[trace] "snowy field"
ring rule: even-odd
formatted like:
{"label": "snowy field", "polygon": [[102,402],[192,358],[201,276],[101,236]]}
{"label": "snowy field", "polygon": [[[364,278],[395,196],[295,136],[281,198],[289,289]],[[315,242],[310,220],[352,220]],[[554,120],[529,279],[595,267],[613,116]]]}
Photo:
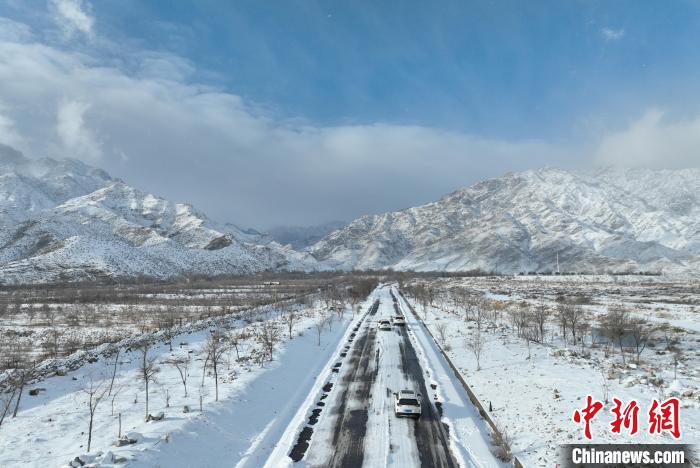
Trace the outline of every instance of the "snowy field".
{"label": "snowy field", "polygon": [[[640,442],[674,443],[675,439],[668,433],[650,435],[647,430],[647,411],[653,398],[663,401],[671,396],[680,398],[681,443],[698,443],[700,438],[700,288],[697,282],[644,277],[607,279],[598,282],[593,278],[548,277],[544,280],[530,277],[501,278],[407,280],[403,290],[422,319],[484,405],[492,405],[491,416],[510,440],[514,455],[526,466],[553,466],[560,443],[584,443],[583,427],[572,422],[573,411],[584,408],[587,393],[607,404],[592,423],[593,443]],[[623,342],[624,360],[616,341],[603,336],[606,316],[611,309],[625,311],[629,320],[642,319],[644,328],[643,345],[637,362],[637,345],[626,335]],[[639,431],[635,436],[611,433],[613,396],[627,403],[634,399],[639,403]],[[562,296],[579,302],[578,338],[572,339],[570,325],[566,341],[558,318]],[[544,310],[543,337],[528,334],[529,327],[538,328],[536,310]],[[482,342],[478,364],[474,349],[477,342]]]}
{"label": "snowy field", "polygon": [[[222,281],[162,284],[100,285],[74,285],[16,288],[0,288],[0,370],[16,367],[18,362],[66,356],[82,349],[90,349],[105,343],[115,342],[136,335],[160,330],[166,331],[185,324],[246,311],[254,307],[302,298],[328,284],[329,279],[312,277],[307,279],[277,278],[276,284],[268,284],[262,279],[253,278]],[[329,281],[335,283],[337,278]]]}
{"label": "snowy field", "polygon": [[[159,331],[136,335],[113,345],[102,345],[90,353],[81,352],[51,362],[56,375],[30,382],[25,386],[16,417],[11,417],[17,399],[12,400],[0,429],[0,467],[65,467],[77,457],[93,466],[211,466],[219,466],[223,457],[232,465],[259,466],[259,460],[267,458],[322,372],[360,304],[353,306],[348,301],[319,294],[314,298],[256,307],[243,314],[233,314],[187,323],[174,334]],[[215,378],[211,342],[221,343]],[[90,451],[88,447],[91,392],[94,411]],[[147,366],[153,374],[148,380],[148,411],[143,370]],[[0,393],[0,417],[6,402],[11,393]],[[146,356],[148,366],[143,361],[144,343],[149,343]],[[123,446],[115,446],[120,437],[126,441]],[[157,420],[146,421],[148,414]]]}
{"label": "snowy field", "polygon": [[[332,288],[299,297],[274,294],[276,302],[197,317],[180,326],[152,330],[133,328],[122,341],[49,361],[48,376],[26,384],[16,417],[12,417],[16,399],[9,404],[0,428],[0,467],[65,467],[77,457],[93,466],[190,467],[227,465],[240,467],[319,466],[356,457],[368,466],[419,466],[428,456],[449,466],[503,466],[490,431],[440,352],[444,350],[506,437],[513,454],[526,466],[553,466],[560,444],[584,442],[582,427],[571,420],[575,410],[584,408],[587,393],[607,404],[592,424],[593,442],[675,442],[669,434],[647,434],[646,410],[653,399],[680,398],[682,443],[697,443],[700,438],[700,289],[695,282],[656,277],[586,278],[483,277],[479,278],[413,278],[376,289],[363,300],[335,294]],[[189,308],[202,306],[185,301],[209,301],[242,289],[256,299],[255,286],[183,292],[141,292],[143,306],[163,306],[162,301],[176,301]],[[610,433],[612,398],[639,401],[641,430],[634,436]],[[427,410],[418,421],[394,418],[391,391],[402,386],[421,388]],[[605,334],[610,311],[623,311],[629,322],[644,323],[644,346],[640,348],[626,335],[621,346]],[[307,449],[295,465],[289,456],[318,407]],[[378,333],[377,321],[399,312],[407,318],[407,327]],[[576,339],[570,323],[562,329],[562,311],[577,313]],[[88,447],[91,392],[94,412],[90,451]],[[212,343],[223,344],[213,371]],[[150,369],[148,410],[143,372]],[[482,344],[478,362],[474,351],[475,335]],[[366,422],[358,425],[351,421],[365,410]],[[0,393],[0,417],[4,404],[11,393]],[[144,366],[144,342],[149,344]]]}

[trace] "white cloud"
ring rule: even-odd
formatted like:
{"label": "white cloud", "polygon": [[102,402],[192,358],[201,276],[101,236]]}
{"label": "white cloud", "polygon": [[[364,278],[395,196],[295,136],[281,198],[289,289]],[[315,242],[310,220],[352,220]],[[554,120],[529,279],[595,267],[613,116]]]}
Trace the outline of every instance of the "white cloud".
{"label": "white cloud", "polygon": [[2,17],[0,17],[0,40],[21,41],[29,41],[33,36],[31,30],[27,25]]}
{"label": "white cloud", "polygon": [[686,120],[672,121],[666,120],[664,112],[657,109],[649,109],[643,116],[621,131],[604,136],[598,148],[595,159],[598,164],[632,167],[637,166],[660,168],[671,168],[700,167],[700,116]]}
{"label": "white cloud", "polygon": [[18,148],[20,148],[24,145],[21,137],[17,131],[14,121],[5,115],[3,115],[5,111],[3,106],[0,103],[0,143]]}
{"label": "white cloud", "polygon": [[624,37],[625,33],[625,29],[616,29],[618,30],[607,28],[602,28],[601,33],[602,37],[607,41],[615,41],[620,39]]}
{"label": "white cloud", "polygon": [[84,117],[85,113],[90,107],[87,103],[78,101],[64,101],[59,104],[57,116],[56,132],[65,150],[64,154],[69,157],[88,160],[99,160],[102,154],[100,145],[91,130],[86,126]]}
{"label": "white cloud", "polygon": [[170,61],[167,55],[154,56],[146,53],[130,54],[128,73],[116,67],[93,66],[93,58],[41,44],[0,41],[0,99],[11,105],[18,130],[27,137],[27,155],[70,156],[94,162],[101,154],[99,165],[131,183],[164,196],[194,203],[215,217],[232,219],[242,224],[257,225],[296,222],[303,223],[350,217],[372,210],[397,208],[429,200],[469,183],[498,173],[551,163],[557,148],[542,142],[525,141],[513,142],[493,141],[459,133],[424,127],[386,124],[323,126],[282,120],[253,108],[239,96],[187,81],[187,64],[180,58]]}
{"label": "white cloud", "polygon": [[[433,128],[382,123],[362,125],[325,126],[281,120],[254,108],[239,96],[190,82],[192,66],[180,57],[139,51],[129,54],[128,69],[102,64],[93,56],[62,50],[39,42],[13,40],[3,33],[0,21],[0,102],[5,102],[6,134],[22,135],[27,156],[75,157],[94,162],[130,183],[163,196],[195,204],[215,218],[256,226],[292,223],[310,223],[333,219],[349,219],[362,213],[400,208],[428,201],[460,187],[504,172],[548,165],[570,165],[584,150],[540,141],[503,141]],[[605,163],[625,162],[655,164],[661,159],[676,157],[662,145],[667,138],[687,141],[684,152],[697,145],[694,137],[680,136],[695,133],[700,121],[671,127],[652,115],[617,134],[604,136],[595,161]],[[647,143],[639,144],[638,135],[646,135]]]}
{"label": "white cloud", "polygon": [[71,36],[77,31],[89,36],[93,36],[93,31],[95,20],[88,12],[90,5],[82,0],[49,0],[54,12],[54,19],[59,25],[67,36]]}

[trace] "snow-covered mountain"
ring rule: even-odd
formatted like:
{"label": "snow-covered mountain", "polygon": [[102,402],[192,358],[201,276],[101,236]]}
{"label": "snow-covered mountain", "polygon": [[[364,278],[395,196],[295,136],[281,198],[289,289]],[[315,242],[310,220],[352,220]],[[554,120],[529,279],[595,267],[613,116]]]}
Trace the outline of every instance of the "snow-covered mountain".
{"label": "snow-covered mountain", "polygon": [[35,160],[26,158],[18,151],[8,146],[0,144],[0,219],[5,227],[24,221],[42,210],[51,208],[72,198],[94,191],[114,181],[106,172],[86,165],[76,160],[55,160],[47,158]]}
{"label": "snow-covered mountain", "polygon": [[316,261],[310,256],[239,230],[231,225],[219,226],[189,205],[176,203],[140,191],[98,169],[73,160],[30,159],[8,147],[0,147],[0,284],[90,279],[104,277],[146,276],[164,278],[188,274],[210,275],[251,273],[263,270],[306,270],[315,268]]}
{"label": "snow-covered mountain", "polygon": [[670,170],[626,169],[608,169],[585,173],[573,173],[555,169],[542,169],[518,173],[512,173],[459,190],[435,202],[396,212],[361,217],[311,246],[308,251],[327,268],[356,269],[392,268],[402,270],[464,270],[479,269],[504,272],[556,271],[557,254],[561,271],[633,271],[700,272],[700,169]]}
{"label": "snow-covered mountain", "polygon": [[[162,278],[194,274],[209,275],[251,273],[263,270],[294,270],[391,268],[403,270],[490,270],[508,272],[556,270],[557,254],[561,271],[632,271],[700,272],[700,169],[675,170],[612,169],[576,174],[552,168],[509,174],[455,192],[438,201],[402,211],[362,217],[330,233],[301,253],[272,240],[272,236],[239,229],[233,224],[217,224],[188,204],[175,203],[138,190],[98,169],[75,160],[29,159],[13,149],[0,144],[0,284],[90,279],[104,277],[148,276]],[[306,242],[317,230],[288,230],[281,233]]]}

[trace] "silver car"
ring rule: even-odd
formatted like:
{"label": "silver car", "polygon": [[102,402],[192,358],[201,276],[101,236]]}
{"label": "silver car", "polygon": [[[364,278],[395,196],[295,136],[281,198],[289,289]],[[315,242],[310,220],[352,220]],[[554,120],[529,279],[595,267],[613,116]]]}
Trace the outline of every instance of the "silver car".
{"label": "silver car", "polygon": [[411,390],[402,390],[394,394],[395,398],[395,415],[398,417],[405,416],[418,418],[421,414],[421,395]]}

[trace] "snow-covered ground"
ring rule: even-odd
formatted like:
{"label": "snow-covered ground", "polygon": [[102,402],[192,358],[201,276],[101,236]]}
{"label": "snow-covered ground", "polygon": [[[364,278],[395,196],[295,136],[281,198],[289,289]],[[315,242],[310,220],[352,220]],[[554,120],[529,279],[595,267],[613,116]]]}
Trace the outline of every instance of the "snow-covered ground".
{"label": "snow-covered ground", "polygon": [[117,286],[101,285],[36,288],[0,289],[0,382],[4,368],[13,368],[13,363],[29,360],[41,360],[65,356],[82,349],[93,349],[104,343],[115,343],[133,336],[159,330],[169,334],[173,328],[201,321],[206,318],[219,317],[237,314],[244,316],[250,311],[265,304],[276,304],[280,308],[293,302],[304,302],[306,296],[315,292],[319,284],[327,285],[327,281],[314,280],[298,281],[287,279],[282,285],[265,286],[260,278],[249,278],[246,283],[240,280],[229,283],[190,284],[186,283],[162,285],[149,284]]}
{"label": "snow-covered ground", "polygon": [[[28,389],[45,388],[37,396],[23,395],[17,418],[6,418],[0,429],[0,467],[24,466],[51,467],[65,466],[77,456],[101,466],[111,466],[116,459],[125,458],[132,466],[218,466],[224,458],[231,466],[242,460],[250,460],[249,466],[257,466],[256,458],[270,452],[306,397],[350,322],[350,310],[332,315],[318,304],[301,312],[291,340],[286,339],[287,327],[279,321],[281,340],[272,362],[253,363],[253,351],[259,348],[252,336],[239,340],[240,359],[236,359],[235,348],[228,352],[219,372],[219,401],[215,402],[213,378],[210,369],[203,375],[204,356],[202,349],[211,333],[210,328],[174,337],[172,353],[166,343],[157,343],[148,351],[160,370],[150,388],[149,414],[164,412],[165,420],[145,422],[144,385],[139,379],[140,350],[122,351],[111,397],[106,395],[96,409],[90,455],[85,456],[89,415],[87,395],[83,390],[92,381],[96,385],[108,385],[114,360],[109,358],[88,364],[64,376],[55,376],[31,385]],[[191,359],[186,398],[179,373],[167,360],[190,355]],[[231,319],[223,325],[233,333],[254,333],[261,322],[248,323]],[[119,448],[112,446],[118,435],[120,413],[122,432],[138,442]],[[323,328],[320,347],[315,324],[334,316],[332,327]],[[277,321],[275,312],[261,316],[261,320]],[[203,411],[198,411],[201,396]],[[186,404],[190,411],[183,412]]]}
{"label": "snow-covered ground", "polygon": [[[367,410],[367,420],[359,451],[368,466],[412,466],[421,463],[421,431],[438,436],[443,424],[449,429],[449,455],[462,466],[498,466],[489,431],[439,350],[441,345],[485,407],[492,405],[490,415],[509,439],[513,453],[526,466],[552,466],[561,444],[583,442],[582,428],[571,420],[574,410],[583,408],[587,393],[599,399],[618,397],[626,403],[636,398],[640,406],[640,431],[634,438],[609,432],[611,402],[593,423],[593,442],[675,442],[669,435],[652,436],[646,433],[646,412],[651,400],[677,396],[681,399],[681,443],[696,443],[700,437],[700,343],[696,330],[697,287],[687,284],[658,282],[607,282],[527,281],[521,278],[473,278],[469,279],[411,280],[412,284],[430,284],[435,288],[432,306],[406,294],[422,321],[413,316],[395,288],[393,292],[408,323],[404,331],[377,332],[377,320],[395,314],[389,285],[377,289],[358,307],[359,313],[330,311],[318,300],[300,312],[290,341],[283,320],[291,307],[263,306],[243,320],[231,317],[187,325],[187,331],[173,338],[173,352],[165,342],[154,343],[149,352],[160,370],[150,387],[149,414],[165,413],[163,421],[145,422],[144,386],[139,377],[140,352],[127,340],[121,352],[112,395],[106,396],[96,409],[91,450],[87,455],[88,408],[86,386],[108,384],[115,356],[102,357],[73,371],[30,384],[25,390],[17,417],[8,416],[0,428],[0,467],[62,467],[78,456],[99,466],[113,466],[118,460],[137,467],[220,466],[223,459],[227,465],[246,467],[293,465],[289,454],[323,394],[327,395],[302,466],[323,466],[338,447],[333,445],[342,417],[336,410],[346,403],[342,411]],[[631,307],[635,316],[671,322],[682,358],[675,371],[662,341],[642,352],[640,364],[623,364],[618,351],[605,346],[592,347],[588,335],[583,347],[564,343],[554,322],[546,323],[547,337],[542,344],[524,342],[513,331],[508,311],[527,305],[553,307],[559,291],[579,297],[588,294],[584,306],[593,324],[609,305]],[[482,295],[497,314],[489,313],[482,327],[486,342],[478,372],[474,355],[466,343],[476,327],[454,300],[457,289]],[[415,422],[394,417],[391,390],[423,384],[425,404],[440,403],[439,425],[427,418]],[[226,355],[219,373],[219,402],[215,401],[212,367],[203,374],[204,346],[214,327],[245,336]],[[255,360],[261,348],[253,336],[268,322],[278,323],[281,337],[272,362]],[[353,381],[354,354],[365,336],[371,340],[364,370],[367,380]],[[190,356],[187,398],[178,372],[169,360]],[[132,445],[115,447],[121,413],[122,433],[137,441]],[[334,317],[331,326],[323,325],[319,347],[316,324]],[[367,314],[377,298],[381,304],[375,315]],[[31,397],[31,389],[46,389]],[[331,370],[341,361],[338,373]],[[203,411],[198,411],[201,394]]]}
{"label": "snow-covered ground", "polygon": [[[560,444],[584,443],[583,428],[572,421],[574,410],[584,408],[587,393],[601,401],[607,396],[609,402],[592,424],[593,442],[604,443],[646,442],[675,443],[670,434],[650,435],[647,431],[647,411],[654,397],[661,401],[676,395],[681,401],[681,443],[694,444],[700,442],[700,348],[698,344],[697,285],[630,282],[598,284],[592,281],[571,283],[564,280],[542,282],[513,279],[438,280],[432,284],[436,289],[433,305],[408,297],[437,341],[441,341],[440,327],[446,337],[441,344],[484,406],[493,405],[491,416],[511,440],[513,452],[525,466],[552,466],[556,461]],[[666,350],[660,337],[655,337],[656,345],[646,347],[637,366],[633,354],[628,354],[627,364],[623,364],[618,350],[604,346],[591,347],[590,336],[585,337],[584,346],[564,343],[555,323],[547,322],[547,339],[541,344],[525,341],[517,337],[508,318],[508,311],[521,305],[554,307],[554,298],[559,291],[569,295],[585,294],[591,297],[590,304],[583,306],[590,314],[589,320],[593,325],[609,305],[622,305],[631,309],[633,315],[656,321],[669,321],[679,342],[676,346],[681,359],[676,370],[671,363],[673,353]],[[485,343],[478,370],[475,356],[467,341],[477,328],[473,319],[465,319],[465,309],[450,300],[445,292],[450,289],[485,293],[491,305],[501,309],[497,317],[489,313],[482,326]],[[639,432],[634,436],[611,433],[610,428],[613,396],[627,403],[634,399],[639,403]]]}

